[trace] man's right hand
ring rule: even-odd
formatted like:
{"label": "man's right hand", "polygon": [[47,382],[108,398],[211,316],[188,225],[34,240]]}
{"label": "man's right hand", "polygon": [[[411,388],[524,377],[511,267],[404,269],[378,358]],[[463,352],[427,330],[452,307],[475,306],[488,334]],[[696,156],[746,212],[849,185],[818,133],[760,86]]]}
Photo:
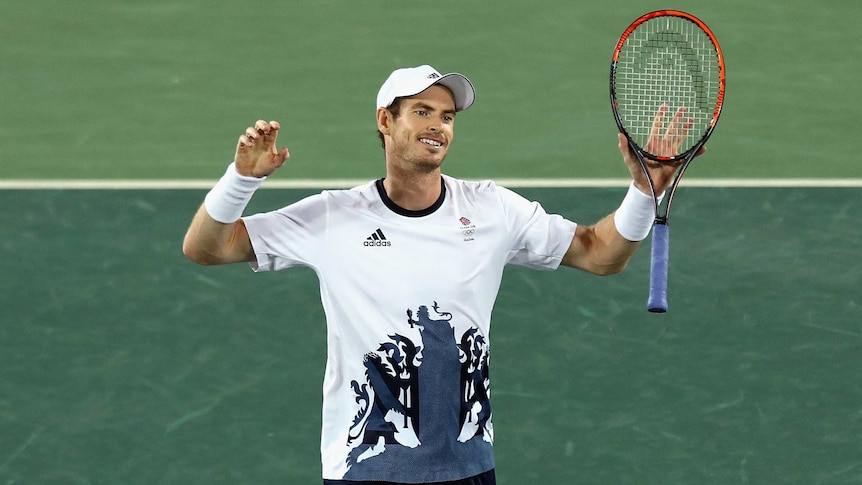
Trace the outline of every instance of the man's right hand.
{"label": "man's right hand", "polygon": [[247,128],[244,134],[239,137],[235,158],[235,165],[238,173],[245,176],[262,177],[269,175],[282,166],[289,157],[289,150],[285,147],[278,150],[276,142],[280,124],[276,121],[267,122],[263,120],[258,120],[253,127]]}

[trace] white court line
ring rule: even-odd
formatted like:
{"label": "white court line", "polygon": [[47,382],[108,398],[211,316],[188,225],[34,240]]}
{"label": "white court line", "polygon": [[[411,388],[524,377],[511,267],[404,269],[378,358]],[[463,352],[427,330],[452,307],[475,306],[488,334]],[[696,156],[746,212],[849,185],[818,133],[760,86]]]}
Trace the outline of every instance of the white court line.
{"label": "white court line", "polygon": [[[68,179],[64,180],[32,179],[0,179],[0,190],[155,190],[211,189],[217,180],[187,179]],[[739,179],[735,178],[721,179],[684,178],[681,187],[735,187],[768,188],[819,188],[862,187],[862,179]],[[499,185],[514,188],[590,188],[623,187],[630,183],[630,179],[575,179],[553,178],[501,178],[493,180]],[[331,189],[350,188],[367,183],[370,179],[290,179],[267,181],[261,188],[278,189]]]}

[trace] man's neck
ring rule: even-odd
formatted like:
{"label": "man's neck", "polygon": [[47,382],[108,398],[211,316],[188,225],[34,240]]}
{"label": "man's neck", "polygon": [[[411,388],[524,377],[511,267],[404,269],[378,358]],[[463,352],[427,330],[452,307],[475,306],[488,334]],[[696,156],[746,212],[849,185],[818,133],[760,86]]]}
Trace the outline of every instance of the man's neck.
{"label": "man's neck", "polygon": [[412,211],[421,211],[433,205],[439,199],[441,192],[441,174],[438,169],[428,173],[394,173],[390,170],[383,182],[388,197],[401,208]]}

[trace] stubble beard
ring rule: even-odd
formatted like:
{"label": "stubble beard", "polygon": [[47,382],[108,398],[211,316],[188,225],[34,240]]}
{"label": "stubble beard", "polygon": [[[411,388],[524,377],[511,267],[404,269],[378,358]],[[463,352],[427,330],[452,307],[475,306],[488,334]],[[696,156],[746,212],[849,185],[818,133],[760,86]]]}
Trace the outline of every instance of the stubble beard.
{"label": "stubble beard", "polygon": [[398,157],[402,162],[401,166],[405,169],[424,174],[433,172],[440,169],[447,153],[437,154],[425,152],[420,148],[409,145],[400,147],[396,146],[396,153],[401,153]]}

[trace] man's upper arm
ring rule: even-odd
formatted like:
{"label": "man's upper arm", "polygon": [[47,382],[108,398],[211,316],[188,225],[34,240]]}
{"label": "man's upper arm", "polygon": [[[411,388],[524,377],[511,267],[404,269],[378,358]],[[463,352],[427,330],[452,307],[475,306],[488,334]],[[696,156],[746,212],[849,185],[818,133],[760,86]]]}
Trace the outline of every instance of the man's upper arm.
{"label": "man's upper arm", "polygon": [[561,264],[565,266],[581,269],[585,269],[583,261],[585,253],[590,241],[592,228],[582,224],[578,224],[569,247],[564,255],[562,259]]}
{"label": "man's upper arm", "polygon": [[191,223],[183,242],[183,253],[191,260],[203,265],[214,265],[254,261],[256,257],[245,225],[241,219],[231,224],[226,224],[215,221],[206,211],[205,207],[201,206]]}
{"label": "man's upper arm", "polygon": [[632,242],[625,239],[617,232],[613,222],[613,213],[603,219],[593,226],[578,225],[569,248],[564,256],[561,264],[600,275],[607,275],[617,273],[623,270],[640,244],[639,242]]}
{"label": "man's upper arm", "polygon": [[246,227],[244,221],[241,219],[234,224],[234,228],[231,245],[236,256],[237,262],[252,262],[256,260],[256,255]]}

